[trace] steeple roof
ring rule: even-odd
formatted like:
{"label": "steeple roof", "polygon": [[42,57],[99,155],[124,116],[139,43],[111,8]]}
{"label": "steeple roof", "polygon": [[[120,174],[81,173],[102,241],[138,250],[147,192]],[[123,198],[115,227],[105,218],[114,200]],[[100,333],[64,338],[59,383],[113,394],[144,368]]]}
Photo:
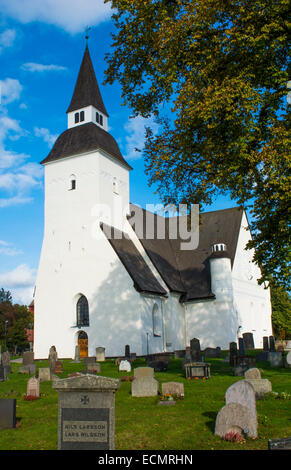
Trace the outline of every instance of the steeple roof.
{"label": "steeple roof", "polygon": [[67,110],[67,113],[72,112],[91,105],[98,109],[102,113],[108,116],[108,114],[104,105],[100,91],[97,81],[94,69],[89,52],[88,45],[86,46],[84,54],[71,102]]}

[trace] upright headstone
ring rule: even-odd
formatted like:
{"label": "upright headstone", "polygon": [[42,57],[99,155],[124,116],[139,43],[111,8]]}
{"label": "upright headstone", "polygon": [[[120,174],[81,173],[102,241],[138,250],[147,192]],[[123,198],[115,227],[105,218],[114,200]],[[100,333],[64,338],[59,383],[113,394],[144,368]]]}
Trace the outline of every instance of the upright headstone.
{"label": "upright headstone", "polygon": [[115,446],[114,440],[115,434],[115,393],[120,385],[120,380],[88,374],[82,375],[73,376],[65,379],[57,379],[53,381],[53,388],[59,393],[58,406],[58,450],[114,450]]}
{"label": "upright headstone", "polygon": [[84,357],[83,361],[86,366],[89,364],[96,364],[96,357],[92,356],[87,356],[89,357]]}
{"label": "upright headstone", "polygon": [[275,368],[277,367],[281,367],[283,366],[282,355],[280,352],[274,351],[270,351],[268,354],[268,360],[270,364],[270,366]]}
{"label": "upright headstone", "polygon": [[105,348],[103,347],[97,347],[96,350],[96,362],[101,362],[105,361]]}
{"label": "upright headstone", "polygon": [[245,349],[248,350],[253,350],[254,348],[254,342],[253,333],[249,332],[245,333],[243,333],[243,337]]}
{"label": "upright headstone", "polygon": [[244,339],[242,338],[240,338],[238,339],[239,343],[239,354],[240,358],[241,356],[245,356],[245,352]]}
{"label": "upright headstone", "polygon": [[1,363],[0,366],[0,382],[2,382],[6,380],[6,374],[4,366]]}
{"label": "upright headstone", "polygon": [[270,352],[274,352],[276,351],[275,344],[275,340],[273,336],[269,336],[269,350]]}
{"label": "upright headstone", "polygon": [[119,371],[123,371],[130,372],[131,370],[131,363],[127,360],[122,360],[119,365]]}
{"label": "upright headstone", "polygon": [[184,384],[179,382],[166,382],[162,383],[162,395],[171,395],[177,397],[184,397]]}
{"label": "upright headstone", "polygon": [[190,342],[190,348],[191,362],[201,362],[202,358],[201,352],[200,343],[199,339],[195,338],[192,338]]}
{"label": "upright headstone", "polygon": [[30,351],[27,351],[23,353],[23,366],[31,365],[34,364],[34,353]]}
{"label": "upright headstone", "polygon": [[4,367],[6,375],[11,373],[10,355],[8,351],[2,353],[2,366]]}
{"label": "upright headstone", "polygon": [[236,365],[237,355],[238,357],[237,343],[235,342],[231,342],[229,346],[229,364],[231,367],[235,367]]}
{"label": "upright headstone", "polygon": [[57,353],[56,348],[55,346],[51,346],[50,350],[49,351],[49,364],[51,376],[55,373],[56,364],[58,357]]}
{"label": "upright headstone", "polygon": [[34,397],[39,398],[40,394],[40,380],[37,378],[33,377],[29,379],[27,385],[27,396],[31,396]]}
{"label": "upright headstone", "polygon": [[263,336],[263,350],[264,352],[268,352],[269,350],[269,338],[265,336],[264,338]]}
{"label": "upright headstone", "polygon": [[131,390],[132,396],[137,397],[156,396],[158,393],[158,382],[154,378],[154,369],[149,367],[140,367],[135,369],[134,370],[134,380],[132,381]]}
{"label": "upright headstone", "polygon": [[255,393],[255,395],[256,399],[260,399],[267,393],[271,392],[272,390],[272,386],[271,382],[267,379],[262,379],[261,376],[259,369],[255,368],[251,368],[246,371],[244,375],[245,376],[245,380],[253,386]]}
{"label": "upright headstone", "polygon": [[40,382],[49,381],[51,380],[51,377],[50,368],[46,367],[48,368],[39,368],[38,371],[38,377],[40,381]]}
{"label": "upright headstone", "polygon": [[285,367],[287,368],[291,368],[291,352],[290,350],[286,356],[285,361]]}
{"label": "upright headstone", "polygon": [[80,361],[80,349],[79,345],[76,345],[75,348],[75,355],[74,362],[79,363]]}
{"label": "upright headstone", "polygon": [[125,359],[129,360],[130,358],[130,347],[131,346],[127,345],[125,347]]}
{"label": "upright headstone", "polygon": [[0,399],[0,429],[16,428],[16,399]]}
{"label": "upright headstone", "polygon": [[257,416],[256,405],[255,392],[253,387],[245,380],[238,380],[227,389],[225,394],[225,398],[226,404],[233,403],[238,403],[248,408],[256,418]]}

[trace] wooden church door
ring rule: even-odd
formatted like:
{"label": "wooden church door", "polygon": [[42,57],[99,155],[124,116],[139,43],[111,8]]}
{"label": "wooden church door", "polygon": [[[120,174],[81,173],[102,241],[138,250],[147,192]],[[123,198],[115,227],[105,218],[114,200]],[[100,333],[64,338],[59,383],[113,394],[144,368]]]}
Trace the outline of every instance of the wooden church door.
{"label": "wooden church door", "polygon": [[78,344],[80,353],[80,357],[87,357],[88,355],[88,337],[86,333],[81,331],[78,337]]}

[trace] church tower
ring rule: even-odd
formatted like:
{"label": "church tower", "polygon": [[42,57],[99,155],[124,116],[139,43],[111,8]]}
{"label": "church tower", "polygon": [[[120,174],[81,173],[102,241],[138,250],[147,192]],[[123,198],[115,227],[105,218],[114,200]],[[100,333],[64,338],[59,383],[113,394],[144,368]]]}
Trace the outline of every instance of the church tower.
{"label": "church tower", "polygon": [[99,286],[108,275],[112,261],[112,249],[100,227],[100,222],[106,222],[118,229],[122,229],[122,223],[129,210],[129,172],[131,168],[123,157],[116,141],[108,131],[108,116],[96,78],[88,47],[86,46],[72,98],[67,111],[68,128],[59,136],[47,157],[41,162],[45,171],[45,211],[44,234],[35,292],[35,336],[34,349],[36,358],[47,358],[50,346],[55,345],[60,357],[74,357],[75,346],[79,344],[78,337],[89,338],[88,343],[90,349],[90,333],[98,343],[91,347],[102,346],[101,324],[99,323],[99,337],[92,325],[94,298]]}

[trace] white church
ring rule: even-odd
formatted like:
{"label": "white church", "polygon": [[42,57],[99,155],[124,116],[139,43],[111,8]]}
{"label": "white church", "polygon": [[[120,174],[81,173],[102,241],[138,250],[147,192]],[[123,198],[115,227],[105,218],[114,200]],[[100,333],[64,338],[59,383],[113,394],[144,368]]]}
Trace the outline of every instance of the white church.
{"label": "white church", "polygon": [[[45,214],[44,235],[34,296],[34,354],[36,359],[47,358],[51,346],[55,345],[59,358],[74,358],[76,345],[80,346],[81,356],[95,356],[97,347],[105,347],[105,357],[123,356],[126,344],[137,356],[185,349],[193,338],[198,338],[202,349],[209,347],[228,349],[230,342],[237,342],[244,332],[253,332],[255,348],[262,348],[263,337],[272,335],[270,292],[264,285],[258,285],[257,280],[261,275],[258,266],[252,261],[253,251],[244,249],[251,236],[245,211],[237,208],[202,213],[199,229],[199,242],[197,248],[183,251],[180,237],[170,237],[171,219],[152,214],[130,203],[130,189],[129,174],[132,169],[123,157],[117,143],[108,131],[108,114],[104,105],[87,45],[72,98],[67,113],[68,128],[59,136],[48,156],[41,162],[45,170]],[[136,229],[136,214],[144,220],[154,220],[154,226],[163,221],[165,229],[163,238],[155,235],[150,237]]]}

